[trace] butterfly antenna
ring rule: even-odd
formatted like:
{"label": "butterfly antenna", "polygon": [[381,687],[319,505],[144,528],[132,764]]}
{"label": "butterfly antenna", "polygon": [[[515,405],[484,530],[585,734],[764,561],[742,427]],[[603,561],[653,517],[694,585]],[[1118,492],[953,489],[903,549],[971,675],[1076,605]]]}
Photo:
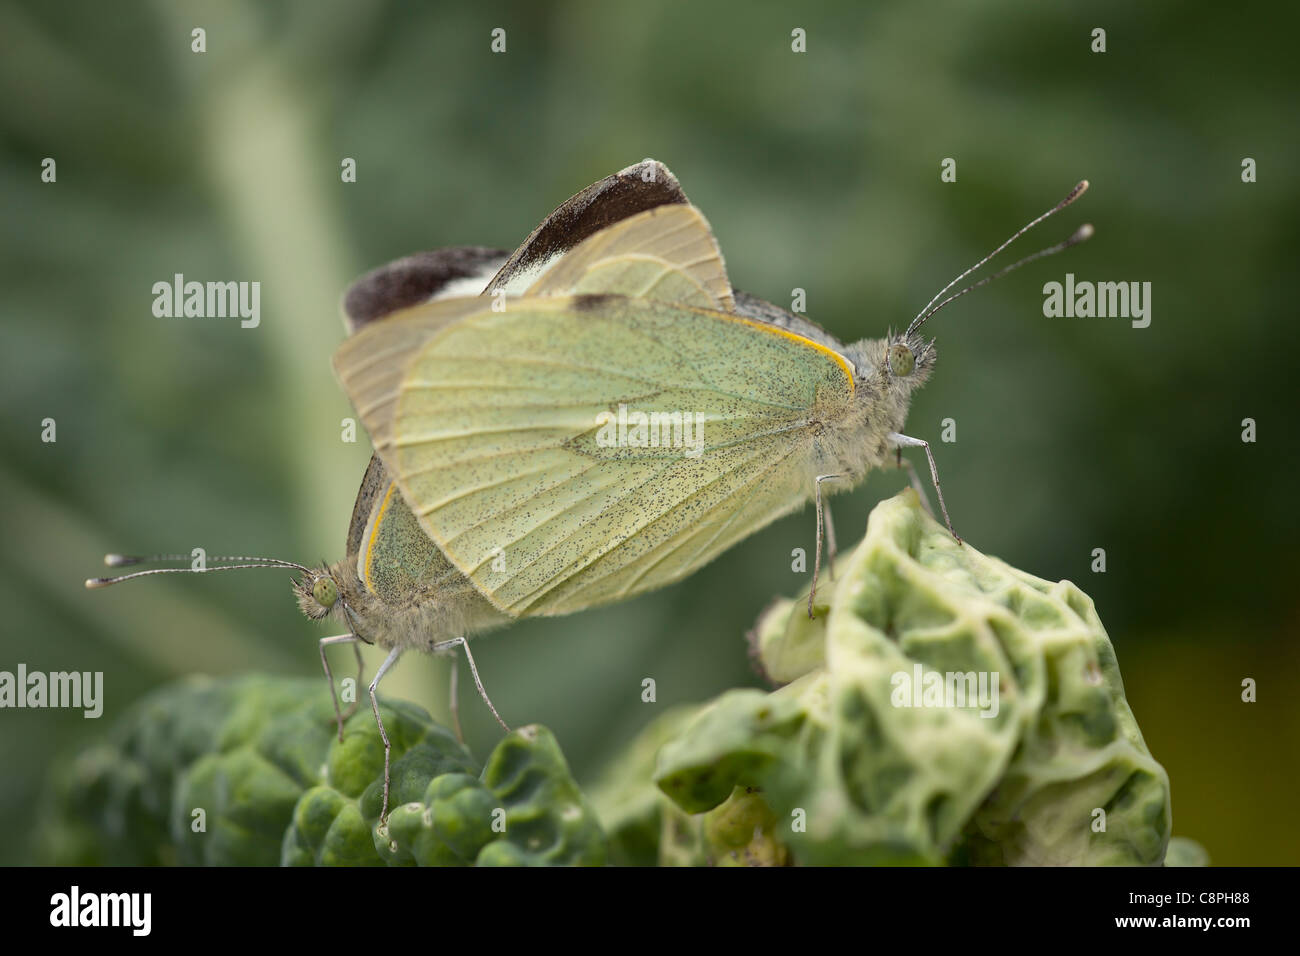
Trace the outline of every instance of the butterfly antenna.
{"label": "butterfly antenna", "polygon": [[[208,561],[233,561],[238,563],[207,567],[159,568],[139,571],[119,576],[90,578],[85,581],[85,587],[89,589],[101,588],[135,578],[159,574],[182,573],[208,573],[218,571],[253,568],[277,568],[294,570],[309,574],[311,570],[300,564],[280,559],[249,556],[211,556]],[[104,560],[108,567],[120,567],[143,563],[155,563],[193,560],[190,555],[157,555],[139,556],[108,554]]]}
{"label": "butterfly antenna", "polygon": [[972,290],[990,282],[1033,260],[1062,251],[1087,239],[1094,233],[1091,225],[1086,225],[1065,241],[1021,260],[993,276],[969,286],[958,293],[939,302],[951,289],[992,259],[1022,235],[1046,219],[1070,205],[1083,195],[1089,187],[1088,180],[1082,180],[1057,204],[1021,228],[990,253],[952,280],[932,298],[910,323],[905,334],[909,336],[914,332],[932,315],[949,302]]}
{"label": "butterfly antenna", "polygon": [[[105,556],[104,563],[110,567],[118,567],[144,563],[191,562],[194,556],[189,554],[126,555],[112,553]],[[260,556],[207,556],[207,561],[256,562],[299,569],[301,565],[282,559]]]}
{"label": "butterfly antenna", "polygon": [[991,282],[1028,263],[1063,251],[1088,239],[1095,233],[1091,224],[1085,224],[1067,239],[1053,246],[1043,249],[1008,266],[996,273],[972,284],[945,299],[927,312],[920,322],[909,328],[909,334],[917,326],[948,304],[966,294]]}

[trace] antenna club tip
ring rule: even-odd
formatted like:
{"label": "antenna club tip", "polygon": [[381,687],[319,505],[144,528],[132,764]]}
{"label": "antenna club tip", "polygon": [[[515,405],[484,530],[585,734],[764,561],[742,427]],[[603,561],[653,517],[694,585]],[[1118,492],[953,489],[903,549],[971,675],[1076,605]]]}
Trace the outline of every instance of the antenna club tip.
{"label": "antenna club tip", "polygon": [[1095,233],[1095,227],[1090,223],[1085,223],[1074,233],[1073,241],[1078,242],[1082,242],[1091,238]]}
{"label": "antenna club tip", "polygon": [[1090,185],[1089,181],[1085,179],[1079,181],[1076,185],[1053,211],[1053,212],[1072,204],[1080,198],[1088,189]]}
{"label": "antenna club tip", "polygon": [[85,580],[84,585],[86,589],[98,589],[103,587],[110,583],[109,579],[103,578],[89,578]]}
{"label": "antenna club tip", "polygon": [[134,563],[134,559],[128,556],[114,553],[104,555],[104,565],[111,567],[117,567],[129,564]]}

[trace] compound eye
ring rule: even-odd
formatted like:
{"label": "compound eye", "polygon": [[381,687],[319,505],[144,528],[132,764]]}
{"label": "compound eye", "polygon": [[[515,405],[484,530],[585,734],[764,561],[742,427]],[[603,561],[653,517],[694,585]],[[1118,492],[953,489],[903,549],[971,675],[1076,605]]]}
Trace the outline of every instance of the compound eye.
{"label": "compound eye", "polygon": [[316,580],[313,585],[312,592],[314,599],[323,607],[328,608],[332,607],[338,598],[337,586],[331,577],[323,577]]}
{"label": "compound eye", "polygon": [[915,366],[915,358],[911,349],[903,343],[896,343],[889,348],[889,360],[891,369],[894,374],[900,376],[907,376],[912,372]]}

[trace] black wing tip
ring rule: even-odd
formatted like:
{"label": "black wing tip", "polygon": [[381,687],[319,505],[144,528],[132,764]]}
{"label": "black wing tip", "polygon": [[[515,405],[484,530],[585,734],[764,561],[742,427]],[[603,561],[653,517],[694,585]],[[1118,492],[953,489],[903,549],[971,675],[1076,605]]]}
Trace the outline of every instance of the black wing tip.
{"label": "black wing tip", "polygon": [[[364,275],[350,286],[343,299],[343,310],[351,333],[398,310],[426,301],[434,296],[450,282],[487,272],[487,265],[501,263],[509,255],[506,250],[477,246],[464,246],[439,249],[415,253],[374,269]],[[484,279],[484,285],[491,276],[487,274]]]}

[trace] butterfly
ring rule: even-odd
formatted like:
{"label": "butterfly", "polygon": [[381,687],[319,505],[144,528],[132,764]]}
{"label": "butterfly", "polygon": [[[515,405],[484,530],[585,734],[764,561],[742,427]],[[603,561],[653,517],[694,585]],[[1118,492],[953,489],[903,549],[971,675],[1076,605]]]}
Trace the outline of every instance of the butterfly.
{"label": "butterfly", "polygon": [[[511,617],[562,614],[617,601],[681,580],[748,535],[813,499],[818,511],[814,587],[822,550],[823,482],[849,489],[904,448],[923,448],[947,526],[952,530],[929,443],[902,432],[910,397],[930,376],[938,353],[918,332],[930,315],[969,289],[938,302],[954,280],[901,333],[844,344],[805,318],[732,289],[712,230],[663,164],[647,160],[585,190],[557,209],[491,277],[483,295],[419,298],[360,327],[335,353],[335,372],[370,434],[375,450],[424,532],[494,607]],[[348,296],[348,303],[370,301],[375,287],[406,286],[411,275],[408,263],[370,276]],[[1086,182],[972,268],[985,262],[1029,228],[1073,202],[1088,187]],[[1003,271],[1066,248],[1092,235],[1090,228]],[[496,259],[461,251],[459,260],[494,268]]]}

